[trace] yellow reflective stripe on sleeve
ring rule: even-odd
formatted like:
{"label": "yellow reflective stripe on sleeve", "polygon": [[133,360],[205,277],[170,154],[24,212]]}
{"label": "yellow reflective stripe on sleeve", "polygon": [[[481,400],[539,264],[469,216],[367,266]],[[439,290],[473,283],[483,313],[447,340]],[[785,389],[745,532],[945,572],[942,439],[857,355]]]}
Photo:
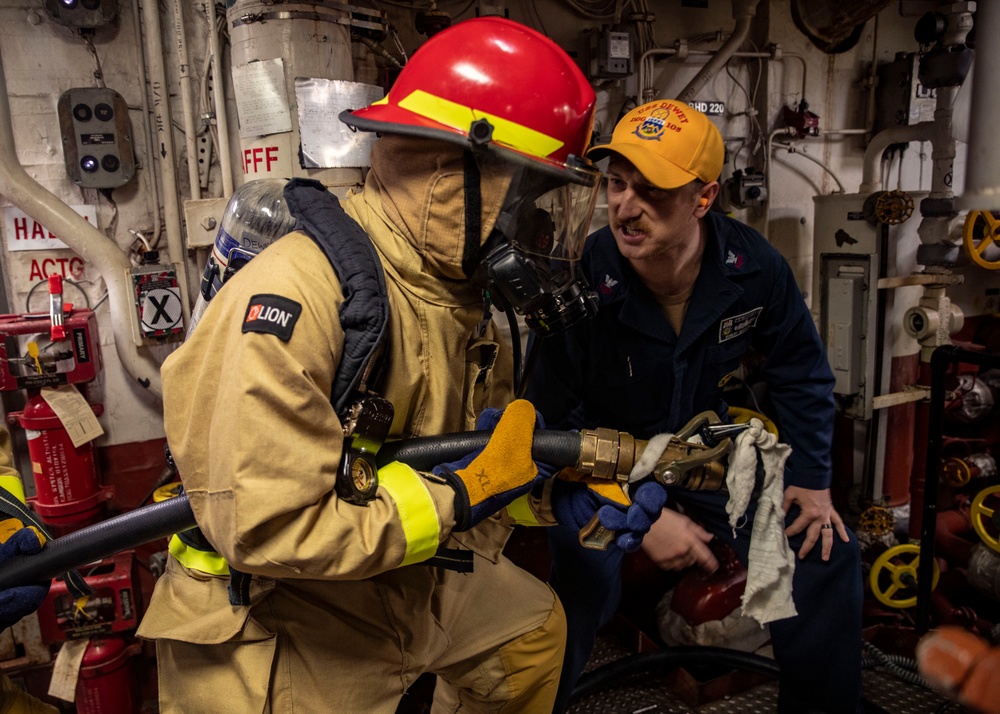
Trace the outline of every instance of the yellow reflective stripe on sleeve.
{"label": "yellow reflective stripe on sleeve", "polygon": [[25,503],[26,499],[22,480],[19,476],[13,475],[0,475],[0,487],[5,489],[18,499],[21,503]]}
{"label": "yellow reflective stripe on sleeve", "polygon": [[507,514],[512,517],[517,524],[528,526],[539,526],[537,519],[530,505],[530,494],[527,494],[515,500],[507,506]]}
{"label": "yellow reflective stripe on sleeve", "polygon": [[394,500],[406,540],[406,551],[401,566],[424,561],[436,554],[440,537],[440,522],[435,504],[421,476],[409,466],[400,462],[392,462],[378,470],[379,486],[385,489]]}
{"label": "yellow reflective stripe on sleeve", "polygon": [[562,141],[515,122],[435,96],[421,90],[416,90],[399,102],[399,107],[434,120],[456,129],[467,132],[474,121],[485,118],[493,125],[493,140],[537,157],[547,157],[564,145]]}
{"label": "yellow reflective stripe on sleeve", "polygon": [[173,535],[169,543],[168,551],[175,559],[187,568],[200,571],[207,574],[220,576],[229,575],[229,566],[223,557],[214,551],[203,551],[189,546],[182,542],[177,535]]}

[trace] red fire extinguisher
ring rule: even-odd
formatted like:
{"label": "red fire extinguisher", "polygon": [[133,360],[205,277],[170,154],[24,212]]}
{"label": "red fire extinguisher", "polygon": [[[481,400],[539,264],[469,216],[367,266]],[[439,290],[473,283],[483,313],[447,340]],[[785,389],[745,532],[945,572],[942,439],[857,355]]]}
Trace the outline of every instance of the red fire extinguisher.
{"label": "red fire extinguisher", "polygon": [[139,644],[127,645],[123,639],[116,637],[108,637],[91,640],[84,653],[77,683],[75,704],[77,714],[131,714],[135,713],[133,686],[129,663],[130,658],[139,651]]}
{"label": "red fire extinguisher", "polygon": [[[107,500],[108,492],[99,485],[92,441],[76,448],[63,424],[42,396],[36,395],[29,400],[22,412],[13,412],[8,415],[8,421],[19,424],[26,431],[27,445],[37,494],[32,504],[39,517],[56,532],[62,534],[100,521],[102,504]],[[103,405],[90,405],[97,416],[103,412]]]}

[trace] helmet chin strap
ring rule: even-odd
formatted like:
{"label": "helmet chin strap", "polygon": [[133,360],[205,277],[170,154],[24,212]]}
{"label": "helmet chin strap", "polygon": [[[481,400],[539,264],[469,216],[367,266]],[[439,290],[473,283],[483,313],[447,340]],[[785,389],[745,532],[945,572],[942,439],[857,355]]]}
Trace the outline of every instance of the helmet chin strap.
{"label": "helmet chin strap", "polygon": [[465,240],[462,259],[462,269],[467,278],[472,278],[478,268],[480,260],[480,244],[482,237],[481,214],[481,174],[474,153],[467,149],[464,153],[464,184]]}

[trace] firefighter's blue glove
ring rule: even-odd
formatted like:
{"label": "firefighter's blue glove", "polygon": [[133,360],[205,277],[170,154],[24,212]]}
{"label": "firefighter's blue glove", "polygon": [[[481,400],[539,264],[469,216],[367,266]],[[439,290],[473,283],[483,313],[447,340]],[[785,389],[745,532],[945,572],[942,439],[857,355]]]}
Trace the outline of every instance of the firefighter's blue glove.
{"label": "firefighter's blue glove", "polygon": [[616,533],[616,543],[624,552],[633,552],[639,549],[645,535],[661,514],[667,499],[665,488],[659,482],[649,481],[640,485],[635,489],[632,499],[632,503],[625,512],[615,508],[602,508],[599,516],[604,527]]}
{"label": "firefighter's blue glove", "polygon": [[633,552],[640,547],[643,538],[660,514],[666,502],[666,491],[662,485],[654,481],[649,481],[638,486],[629,498],[619,484],[611,481],[595,479],[568,470],[563,472],[553,486],[551,499],[554,515],[559,523],[573,528],[579,531],[589,524],[596,512],[598,520],[602,527],[615,533],[615,545],[626,552]]}
{"label": "firefighter's blue glove", "polygon": [[[15,587],[0,591],[0,631],[8,628],[25,616],[37,610],[48,594],[50,582],[40,584]],[[40,552],[45,542],[45,536],[32,526],[25,527],[21,521],[15,518],[0,519],[0,566],[9,559],[19,555],[34,555]]]}
{"label": "firefighter's blue glove", "polygon": [[505,507],[543,481],[552,476],[552,469],[537,464],[532,460],[531,451],[533,434],[536,424],[541,428],[545,428],[531,403],[525,400],[516,400],[503,410],[486,409],[477,420],[477,429],[493,431],[485,447],[455,462],[440,465],[431,470],[434,474],[445,479],[455,491],[455,531],[467,530]]}

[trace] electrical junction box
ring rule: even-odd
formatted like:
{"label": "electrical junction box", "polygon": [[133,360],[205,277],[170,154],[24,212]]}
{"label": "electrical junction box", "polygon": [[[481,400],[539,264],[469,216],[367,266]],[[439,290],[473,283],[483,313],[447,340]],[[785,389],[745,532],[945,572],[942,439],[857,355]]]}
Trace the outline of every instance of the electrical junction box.
{"label": "electrical junction box", "polygon": [[763,173],[751,167],[742,170],[737,169],[726,183],[726,187],[730,203],[735,207],[744,208],[759,206],[766,202],[768,197],[765,177]]}
{"label": "electrical junction box", "polygon": [[875,383],[875,340],[866,338],[875,327],[878,274],[878,256],[848,253],[838,254],[823,253],[820,257],[821,302],[820,319],[820,332],[835,379],[834,394],[841,396],[841,408],[844,415],[857,420],[871,420],[873,409],[873,400],[880,388]]}
{"label": "electrical junction box", "polygon": [[147,264],[130,269],[130,276],[137,312],[138,321],[133,321],[133,337],[136,345],[141,346],[151,341],[158,343],[182,340],[185,332],[181,293],[175,269],[172,265]]}
{"label": "electrical junction box", "polygon": [[915,53],[898,53],[892,62],[880,64],[877,68],[878,84],[875,95],[875,107],[873,135],[891,127],[912,125],[923,121],[933,121],[936,107],[936,91],[923,86],[919,79],[919,56]]}
{"label": "electrical junction box", "polygon": [[57,105],[67,173],[76,184],[84,188],[116,188],[129,182],[135,173],[135,161],[127,106],[123,98],[115,91],[104,88],[72,88],[62,94]]}
{"label": "electrical junction box", "polygon": [[613,31],[605,27],[600,30],[591,32],[588,37],[588,62],[587,69],[589,78],[594,79],[620,78],[633,74],[632,44],[630,34],[625,31]]}

